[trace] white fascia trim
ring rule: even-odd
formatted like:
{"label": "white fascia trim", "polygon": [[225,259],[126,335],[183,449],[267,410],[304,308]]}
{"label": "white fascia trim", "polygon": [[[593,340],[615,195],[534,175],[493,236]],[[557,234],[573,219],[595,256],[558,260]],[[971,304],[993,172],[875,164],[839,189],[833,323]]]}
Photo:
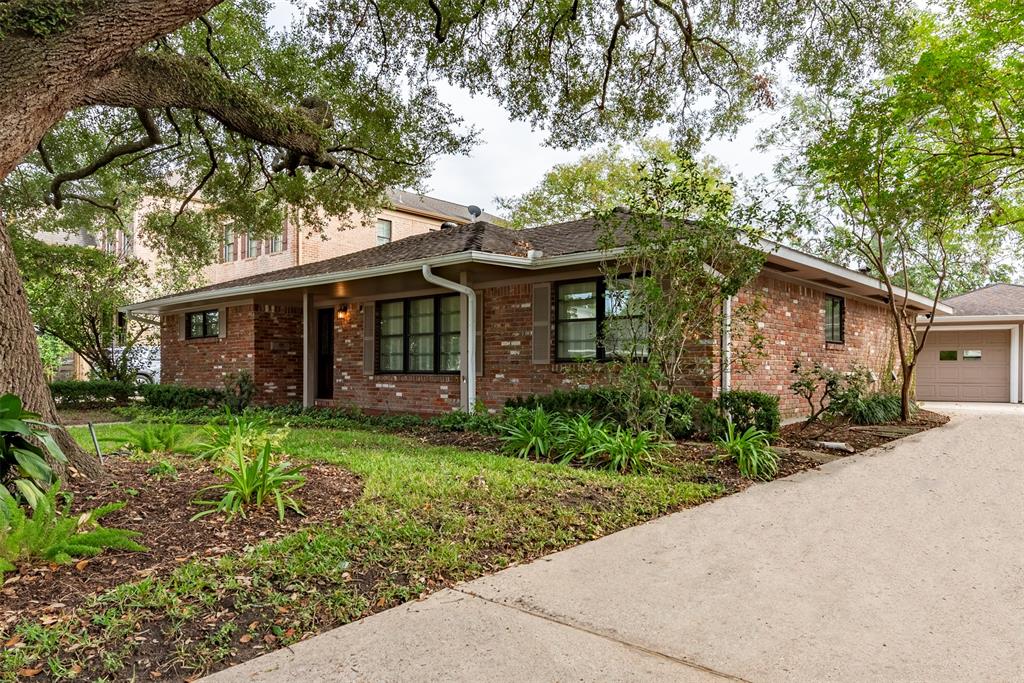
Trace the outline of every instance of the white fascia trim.
{"label": "white fascia trim", "polygon": [[[819,270],[833,276],[847,280],[874,290],[883,295],[888,293],[883,282],[878,279],[805,253],[766,239],[760,239],[757,248],[768,255],[773,255],[801,265]],[[893,290],[899,296],[930,309],[933,303],[931,298],[893,286]],[[936,305],[936,311],[948,314],[953,313],[953,309],[949,306],[940,302]]]}
{"label": "white fascia trim", "polygon": [[[962,323],[977,323],[1011,321],[1024,321],[1024,314],[988,314],[986,315],[954,315],[949,317],[937,318],[933,321],[933,327],[940,327],[947,329],[952,325],[956,325]],[[928,320],[925,316],[918,316],[917,320],[919,325],[927,324]]]}
{"label": "white fascia trim", "polygon": [[[971,324],[958,325],[934,325],[928,333],[954,331],[1010,330],[1010,365],[1009,369],[1010,379],[1010,403],[1020,403],[1022,394],[1020,384],[1021,342],[1021,331],[1020,324]],[[993,316],[988,316],[989,320]]]}

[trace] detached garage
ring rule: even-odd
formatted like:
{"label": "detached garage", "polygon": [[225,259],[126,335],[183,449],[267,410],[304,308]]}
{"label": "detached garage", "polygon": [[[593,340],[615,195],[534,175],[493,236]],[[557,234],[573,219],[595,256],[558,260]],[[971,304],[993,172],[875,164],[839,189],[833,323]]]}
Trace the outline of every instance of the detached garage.
{"label": "detached garage", "polygon": [[919,400],[973,402],[1020,402],[1022,395],[1021,359],[1024,318],[1024,285],[996,284],[943,301],[953,310],[953,314],[937,317],[929,334],[918,365],[916,395]]}

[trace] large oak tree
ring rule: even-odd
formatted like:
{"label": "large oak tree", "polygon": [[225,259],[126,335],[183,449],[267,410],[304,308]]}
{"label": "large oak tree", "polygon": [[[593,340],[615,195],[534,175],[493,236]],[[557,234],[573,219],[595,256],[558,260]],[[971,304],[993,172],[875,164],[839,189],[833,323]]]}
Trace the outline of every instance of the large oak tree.
{"label": "large oak tree", "polygon": [[[472,140],[430,85],[438,77],[498,99],[513,117],[547,129],[551,145],[572,146],[641,135],[655,125],[670,124],[678,142],[694,145],[709,135],[733,130],[751,109],[774,104],[777,74],[785,68],[802,87],[830,90],[882,64],[903,35],[906,0],[557,0],[322,0],[310,2],[293,28],[276,34],[265,25],[270,6],[259,0],[0,0],[0,197],[5,223],[0,225],[0,390],[21,393],[29,407],[55,419],[8,230],[32,231],[40,224],[109,230],[146,195],[159,203],[141,228],[147,240],[177,257],[207,255],[218,225],[234,220],[259,233],[279,225],[285,206],[315,230],[322,215],[373,206],[390,185],[413,185],[428,173],[431,157],[464,149]],[[98,466],[61,435],[75,469],[96,475]],[[203,204],[187,210],[197,196]]]}

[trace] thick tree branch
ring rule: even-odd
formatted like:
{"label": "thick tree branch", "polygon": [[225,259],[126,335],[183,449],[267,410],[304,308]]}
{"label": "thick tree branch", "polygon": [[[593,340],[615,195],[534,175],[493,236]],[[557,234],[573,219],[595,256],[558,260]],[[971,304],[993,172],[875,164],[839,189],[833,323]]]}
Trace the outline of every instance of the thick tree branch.
{"label": "thick tree branch", "polygon": [[319,168],[337,169],[339,163],[325,152],[323,141],[324,128],[300,110],[282,110],[242,85],[231,81],[201,63],[180,56],[150,53],[133,55],[96,82],[91,91],[84,96],[82,104],[145,108],[181,108],[204,112],[218,121],[228,129],[254,141],[290,151],[302,156],[304,165]]}

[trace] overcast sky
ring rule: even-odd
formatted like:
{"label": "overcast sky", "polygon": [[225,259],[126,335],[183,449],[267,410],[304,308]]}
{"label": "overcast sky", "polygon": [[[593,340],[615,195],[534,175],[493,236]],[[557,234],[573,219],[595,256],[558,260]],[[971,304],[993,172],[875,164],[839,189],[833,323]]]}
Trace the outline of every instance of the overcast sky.
{"label": "overcast sky", "polygon": [[[527,123],[510,120],[508,113],[495,101],[485,96],[474,96],[466,90],[443,83],[439,85],[440,94],[451,106],[452,111],[480,133],[479,142],[467,155],[447,156],[437,159],[433,173],[426,182],[426,191],[436,197],[465,204],[476,204],[487,210],[495,209],[494,197],[520,194],[534,186],[551,166],[578,159],[586,150],[560,150],[547,147],[543,144],[546,135],[542,130],[533,131]],[[716,158],[735,173],[748,177],[770,172],[773,159],[754,150],[757,133],[771,118],[771,114],[762,114],[730,140],[715,140],[706,145],[703,152]],[[290,0],[276,0],[270,21],[275,25],[286,26],[295,12]]]}

